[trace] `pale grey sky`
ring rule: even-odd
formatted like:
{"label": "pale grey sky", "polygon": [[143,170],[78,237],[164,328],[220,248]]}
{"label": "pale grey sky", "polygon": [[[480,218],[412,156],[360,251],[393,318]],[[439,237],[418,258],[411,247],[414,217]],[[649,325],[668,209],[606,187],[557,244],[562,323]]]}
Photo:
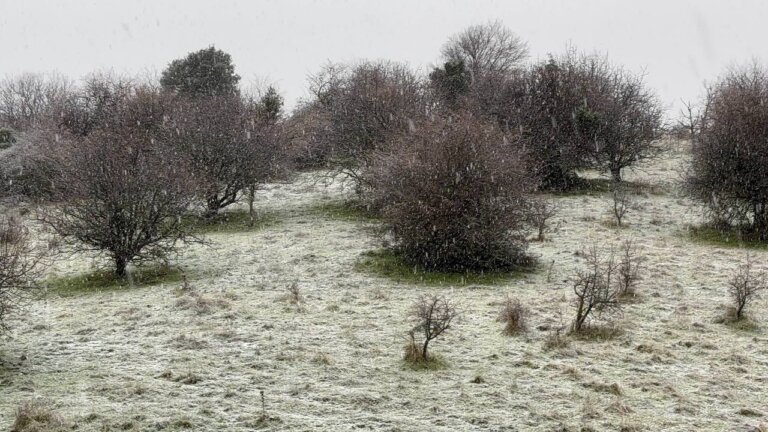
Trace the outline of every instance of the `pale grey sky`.
{"label": "pale grey sky", "polygon": [[533,59],[542,58],[549,52],[561,52],[568,42],[583,50],[607,53],[610,59],[635,71],[646,70],[647,79],[675,115],[681,99],[694,99],[700,94],[704,80],[713,80],[729,65],[744,63],[754,58],[768,62],[765,44],[768,39],[768,1],[660,0],[625,1],[611,0],[452,1],[448,0],[411,1],[401,0],[374,1],[286,0],[264,1],[102,1],[0,0],[0,75],[55,70],[76,78],[98,69],[111,69],[118,72],[139,73],[148,70],[161,71],[171,60],[212,44],[230,53],[244,82],[263,77],[277,84],[290,105],[306,94],[306,78],[325,62],[383,58],[404,61],[423,70],[437,61],[440,47],[449,36],[469,25],[499,19],[529,43]]}

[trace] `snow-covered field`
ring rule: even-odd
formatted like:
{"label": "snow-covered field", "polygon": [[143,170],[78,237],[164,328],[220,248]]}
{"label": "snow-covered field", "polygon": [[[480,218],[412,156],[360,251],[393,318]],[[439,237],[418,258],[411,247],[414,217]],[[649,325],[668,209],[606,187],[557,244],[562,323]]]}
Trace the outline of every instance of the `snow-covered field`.
{"label": "snow-covered field", "polygon": [[[286,185],[271,185],[260,193],[259,210],[278,213],[281,222],[252,232],[209,235],[212,244],[187,246],[176,261],[188,274],[197,298],[178,292],[179,283],[62,297],[52,295],[31,304],[26,314],[13,322],[12,339],[0,343],[0,429],[9,429],[17,408],[25,399],[44,398],[79,430],[250,430],[260,427],[275,430],[508,431],[518,430],[731,431],[768,430],[768,342],[765,298],[750,306],[760,328],[747,332],[715,323],[727,303],[726,281],[748,252],[692,242],[682,234],[686,224],[700,222],[689,201],[679,197],[674,181],[686,156],[681,144],[663,159],[626,173],[627,179],[651,184],[656,191],[634,196],[637,205],[626,215],[627,229],[610,228],[610,196],[597,194],[556,197],[561,209],[554,223],[560,227],[543,243],[531,243],[531,252],[541,260],[540,270],[511,282],[490,286],[425,286],[399,283],[354,271],[361,254],[379,247],[369,222],[329,217],[312,210],[320,204],[344,199],[340,188],[302,180]],[[640,301],[626,305],[620,323],[623,333],[611,341],[571,340],[567,347],[547,350],[544,343],[556,326],[568,324],[573,315],[569,278],[583,260],[575,253],[594,242],[609,246],[634,237],[647,259],[639,286]],[[442,293],[460,301],[462,319],[431,348],[449,363],[447,369],[415,372],[401,363],[409,306],[422,293]],[[531,310],[530,329],[525,336],[505,337],[496,318],[504,295],[516,296]],[[94,261],[75,256],[50,270],[59,275],[91,271]],[[298,307],[287,300],[288,289],[295,282],[305,299]],[[752,251],[760,268],[765,268],[766,252]],[[269,420],[262,423],[262,390]]]}

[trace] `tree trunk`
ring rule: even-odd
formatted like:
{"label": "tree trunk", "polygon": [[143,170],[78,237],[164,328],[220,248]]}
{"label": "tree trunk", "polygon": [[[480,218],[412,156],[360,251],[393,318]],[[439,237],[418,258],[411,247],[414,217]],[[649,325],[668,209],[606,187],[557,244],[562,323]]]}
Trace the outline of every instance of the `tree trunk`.
{"label": "tree trunk", "polygon": [[612,179],[614,183],[619,183],[622,181],[621,174],[621,167],[613,165],[612,165],[610,169]]}
{"label": "tree trunk", "polygon": [[422,357],[424,361],[428,361],[428,351],[427,351],[429,340],[427,340],[429,339],[425,340],[422,351]]}
{"label": "tree trunk", "polygon": [[114,256],[115,268],[115,274],[118,279],[122,279],[126,276],[127,258],[120,256]]}
{"label": "tree trunk", "polygon": [[254,201],[255,199],[255,186],[251,185],[248,189],[248,195],[249,215],[250,219],[249,224],[250,227],[253,227],[255,223]]}
{"label": "tree trunk", "polygon": [[207,219],[213,218],[218,214],[219,206],[218,196],[211,196],[206,199],[206,210],[204,216]]}
{"label": "tree trunk", "polygon": [[754,203],[753,206],[753,229],[758,236],[759,240],[764,240],[768,239],[768,214],[766,214],[766,203]]}

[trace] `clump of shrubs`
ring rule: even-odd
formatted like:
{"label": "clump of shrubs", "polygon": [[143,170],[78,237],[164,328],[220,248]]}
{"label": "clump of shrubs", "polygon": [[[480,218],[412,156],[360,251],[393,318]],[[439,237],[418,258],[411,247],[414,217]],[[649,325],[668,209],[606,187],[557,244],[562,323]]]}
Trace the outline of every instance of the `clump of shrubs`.
{"label": "clump of shrubs", "polygon": [[367,175],[372,191],[374,206],[381,209],[381,214],[397,252],[410,264],[432,271],[463,272],[505,269],[509,270],[532,263],[526,252],[525,232],[530,216],[530,193],[535,185],[527,169],[524,155],[511,137],[505,135],[497,127],[469,114],[464,113],[431,120],[417,126],[415,131],[399,136],[386,152],[379,153]]}

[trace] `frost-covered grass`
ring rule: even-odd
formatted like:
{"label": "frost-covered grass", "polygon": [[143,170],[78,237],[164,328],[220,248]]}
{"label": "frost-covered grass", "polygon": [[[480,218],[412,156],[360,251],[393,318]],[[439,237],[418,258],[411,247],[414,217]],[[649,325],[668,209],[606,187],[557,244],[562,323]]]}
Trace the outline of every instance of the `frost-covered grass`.
{"label": "frost-covered grass", "polygon": [[[611,215],[609,194],[556,196],[559,211],[547,240],[529,246],[541,265],[536,271],[491,284],[424,284],[378,276],[355,270],[365,253],[383,247],[372,231],[377,221],[337,217],[317,209],[349,198],[336,183],[326,187],[306,173],[291,184],[266,185],[257,198],[259,214],[277,214],[281,222],[258,230],[209,232],[207,245],[189,244],[172,263],[186,271],[190,287],[182,291],[180,281],[118,289],[85,291],[76,296],[53,295],[35,301],[11,323],[14,332],[0,344],[0,430],[9,430],[22,403],[37,396],[47,399],[55,411],[80,431],[143,430],[247,431],[259,428],[266,430],[539,431],[563,430],[689,431],[758,430],[768,422],[768,324],[765,319],[768,297],[749,305],[750,326],[732,325],[721,320],[728,305],[727,280],[749,252],[759,270],[766,268],[767,251],[701,243],[679,234],[688,226],[703,223],[691,202],[676,196],[674,179],[686,155],[682,150],[625,174],[628,180],[669,192],[635,194],[635,207],[626,215],[627,228],[619,230],[602,225]],[[584,264],[579,251],[595,242],[608,248],[632,236],[646,260],[635,298],[625,305],[615,333],[566,334],[573,316],[571,275]],[[410,325],[406,317],[414,301],[425,293],[455,298],[462,313],[450,330],[430,345],[430,351],[445,362],[441,369],[414,370],[403,363],[403,351]],[[529,311],[527,333],[508,338],[496,317],[506,296],[517,298]],[[73,256],[50,269],[50,277],[67,278],[91,273],[98,262],[87,256]],[[294,289],[301,293],[299,306],[289,296]]]}
{"label": "frost-covered grass", "polygon": [[315,215],[337,219],[353,221],[358,220],[376,221],[378,218],[371,212],[364,207],[356,203],[352,200],[336,200],[322,203],[310,208],[308,213]]}

